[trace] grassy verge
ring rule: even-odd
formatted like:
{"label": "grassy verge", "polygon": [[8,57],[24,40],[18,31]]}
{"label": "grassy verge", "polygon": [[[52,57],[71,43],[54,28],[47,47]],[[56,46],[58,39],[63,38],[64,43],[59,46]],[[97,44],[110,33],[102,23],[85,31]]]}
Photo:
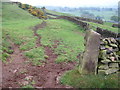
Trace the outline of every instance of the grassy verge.
{"label": "grassy verge", "polygon": [[77,69],[75,70],[69,71],[62,76],[61,81],[62,84],[69,85],[76,88],[119,88],[119,79],[118,74],[112,74],[107,76],[101,75],[80,75],[80,74]]}

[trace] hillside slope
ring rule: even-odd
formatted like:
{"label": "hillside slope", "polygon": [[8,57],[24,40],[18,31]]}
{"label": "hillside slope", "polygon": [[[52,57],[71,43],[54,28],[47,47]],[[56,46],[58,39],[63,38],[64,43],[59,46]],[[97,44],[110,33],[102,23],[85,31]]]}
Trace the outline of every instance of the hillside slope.
{"label": "hillside slope", "polygon": [[23,10],[20,8],[15,4],[13,5],[9,3],[2,3],[2,11],[3,21],[6,20],[14,20],[18,19],[16,20],[23,19],[27,19],[36,18],[27,12],[28,11]]}

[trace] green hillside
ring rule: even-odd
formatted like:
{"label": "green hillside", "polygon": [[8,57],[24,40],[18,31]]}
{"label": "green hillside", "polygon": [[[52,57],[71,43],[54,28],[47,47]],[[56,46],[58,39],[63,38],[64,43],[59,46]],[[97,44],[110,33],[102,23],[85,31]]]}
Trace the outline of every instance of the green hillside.
{"label": "green hillside", "polygon": [[[2,26],[2,30],[3,40],[2,38],[3,51],[5,51],[3,55],[3,58],[2,58],[4,62],[7,58],[8,56],[9,58],[9,53],[13,52],[11,51],[12,50],[8,48],[11,47],[12,47],[10,42],[8,41],[11,41],[15,43],[15,44],[22,45],[21,47],[26,47],[26,49],[29,49],[35,46],[36,45],[32,42],[35,42],[35,37],[33,35],[33,31],[29,29],[31,28],[29,27],[32,27],[38,23],[42,22],[42,20],[38,19],[35,17],[34,17],[26,11],[23,10],[17,7],[17,5],[13,5],[8,3],[4,3],[2,4],[3,8],[2,6],[3,11],[2,16],[3,16],[2,20],[3,18]],[[26,44],[23,44],[24,43]]]}
{"label": "green hillside", "polygon": [[32,18],[36,18],[34,17],[30,14],[24,10],[20,9],[17,5],[14,4],[14,5],[7,3],[3,3],[2,6],[2,11],[3,21],[8,20],[14,20],[27,19],[27,20]]}

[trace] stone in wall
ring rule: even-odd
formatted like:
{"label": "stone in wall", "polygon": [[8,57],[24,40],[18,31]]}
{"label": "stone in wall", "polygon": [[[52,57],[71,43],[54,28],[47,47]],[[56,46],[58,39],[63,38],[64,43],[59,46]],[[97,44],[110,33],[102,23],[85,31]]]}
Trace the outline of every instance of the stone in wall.
{"label": "stone in wall", "polygon": [[76,19],[84,21],[92,22],[100,24],[103,24],[103,21],[102,20],[98,20],[87,18],[79,17],[75,17]]}

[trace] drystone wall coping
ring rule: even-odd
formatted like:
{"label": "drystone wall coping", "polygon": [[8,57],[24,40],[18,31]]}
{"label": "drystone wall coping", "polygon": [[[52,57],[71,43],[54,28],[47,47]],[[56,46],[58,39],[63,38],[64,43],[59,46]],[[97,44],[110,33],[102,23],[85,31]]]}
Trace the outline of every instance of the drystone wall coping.
{"label": "drystone wall coping", "polygon": [[108,29],[103,29],[99,27],[97,27],[96,32],[100,34],[101,34],[102,37],[106,38],[111,37],[116,38],[120,36],[120,34],[110,31],[106,30]]}
{"label": "drystone wall coping", "polygon": [[120,24],[113,24],[112,27],[120,28]]}
{"label": "drystone wall coping", "polygon": [[80,17],[75,17],[76,19],[85,21],[92,22],[100,24],[103,24],[103,21],[102,20],[98,20],[86,18]]}

